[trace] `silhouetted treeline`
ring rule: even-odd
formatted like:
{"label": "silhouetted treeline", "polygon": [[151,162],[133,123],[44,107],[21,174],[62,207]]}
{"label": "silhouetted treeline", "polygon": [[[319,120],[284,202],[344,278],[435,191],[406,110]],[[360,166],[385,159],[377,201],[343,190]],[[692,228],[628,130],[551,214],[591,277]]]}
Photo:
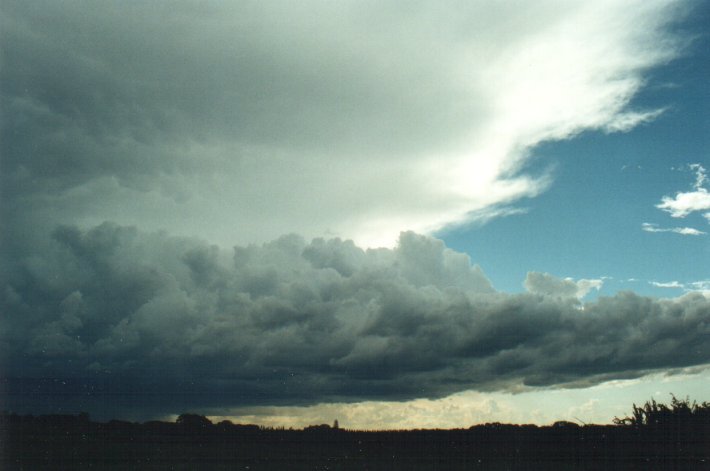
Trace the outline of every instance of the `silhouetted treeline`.
{"label": "silhouetted treeline", "polygon": [[206,417],[196,414],[183,414],[173,423],[155,421],[139,423],[114,420],[107,423],[92,422],[86,414],[77,415],[23,416],[6,413],[0,414],[0,432],[2,436],[2,469],[122,469],[209,470],[254,469],[433,470],[465,470],[566,469],[583,470],[710,469],[710,405],[674,399],[670,406],[650,401],[641,407],[633,406],[631,416],[615,420],[615,425],[581,425],[562,421],[546,426],[491,423],[463,429],[445,430],[359,431],[346,430],[325,425],[316,425],[300,430],[242,425],[224,421],[214,424]]}

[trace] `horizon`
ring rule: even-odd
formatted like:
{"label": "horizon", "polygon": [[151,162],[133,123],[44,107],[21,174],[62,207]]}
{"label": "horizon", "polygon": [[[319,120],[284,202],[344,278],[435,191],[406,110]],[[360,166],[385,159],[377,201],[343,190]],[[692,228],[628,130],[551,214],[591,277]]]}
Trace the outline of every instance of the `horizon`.
{"label": "horizon", "polygon": [[[680,413],[679,418],[689,419],[684,414],[687,410],[694,414],[700,414],[710,408],[710,402],[706,401],[699,402],[688,397],[679,399],[671,393],[670,409],[666,403],[651,399],[640,405],[632,404],[632,414],[615,417],[611,423],[587,423],[577,418],[573,421],[561,420],[543,424],[529,423],[489,422],[477,423],[466,427],[444,428],[433,427],[423,428],[355,428],[341,427],[338,419],[334,418],[331,425],[323,420],[297,427],[281,425],[261,425],[252,423],[234,422],[228,418],[217,416],[206,416],[190,412],[184,412],[167,419],[138,422],[113,419],[103,421],[94,421],[89,413],[67,414],[20,415],[6,410],[0,411],[0,416],[14,420],[41,419],[60,420],[65,426],[73,423],[66,420],[74,419],[81,423],[90,423],[108,425],[130,424],[135,425],[148,425],[156,423],[202,428],[209,426],[213,427],[226,425],[238,427],[256,427],[261,430],[272,431],[298,431],[333,430],[359,433],[437,431],[459,431],[501,425],[519,427],[553,428],[568,425],[580,427],[627,427],[631,425],[654,425],[649,421],[651,415],[664,412]],[[663,426],[673,426],[670,422]],[[641,418],[636,415],[640,412]]]}

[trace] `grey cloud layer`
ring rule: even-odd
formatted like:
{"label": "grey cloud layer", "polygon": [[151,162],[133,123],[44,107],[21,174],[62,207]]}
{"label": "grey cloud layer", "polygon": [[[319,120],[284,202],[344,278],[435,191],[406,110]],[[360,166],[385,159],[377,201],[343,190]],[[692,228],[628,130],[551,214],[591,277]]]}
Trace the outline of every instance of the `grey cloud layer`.
{"label": "grey cloud layer", "polygon": [[[446,248],[441,241],[412,233],[402,233],[397,249],[362,250],[349,241],[316,239],[309,243],[297,236],[286,236],[261,246],[236,247],[231,255],[202,242],[106,224],[85,231],[69,226],[58,227],[43,251],[8,257],[2,273],[1,355],[5,377],[16,378],[4,386],[16,408],[43,399],[54,405],[60,398],[86,408],[102,400],[100,410],[143,410],[146,415],[183,409],[265,404],[315,403],[330,400],[392,399],[435,397],[467,389],[498,390],[527,385],[593,384],[608,378],[636,376],[653,369],[698,365],[710,362],[710,301],[697,293],[672,300],[658,300],[625,293],[582,305],[577,299],[578,285],[568,280],[555,280],[548,275],[530,274],[527,283],[536,293],[513,295],[497,293],[477,266],[471,266],[468,256]],[[59,378],[63,385],[33,380],[27,378]]]}
{"label": "grey cloud layer", "polygon": [[[615,120],[638,122],[625,108],[641,82],[642,71],[675,54],[664,27],[678,12],[672,1],[619,2],[600,7],[559,1],[498,3],[484,2],[230,2],[24,2],[8,0],[2,3],[0,88],[2,160],[0,218],[21,225],[71,221],[87,227],[106,220],[206,238],[223,245],[269,240],[292,231],[311,236],[333,233],[349,238],[368,233],[392,242],[401,229],[430,230],[462,219],[468,212],[539,193],[546,180],[514,173],[527,148],[541,140],[563,138],[582,129],[613,127]],[[599,47],[586,47],[593,36]],[[558,40],[576,32],[566,44]]]}
{"label": "grey cloud layer", "polygon": [[[252,159],[278,160],[280,154],[306,160],[323,153],[340,155],[339,159],[395,157],[422,151],[445,135],[447,141],[471,123],[461,115],[485,104],[460,104],[461,93],[445,80],[452,56],[438,52],[453,33],[424,31],[425,40],[391,32],[383,18],[381,26],[366,5],[319,2],[302,9],[282,2],[216,4],[200,7],[190,2],[117,3],[55,2],[4,2],[3,30],[2,106],[7,117],[3,129],[3,160],[6,195],[30,190],[60,192],[102,177],[118,179],[119,184],[146,191],[158,182],[155,176],[226,170],[224,158],[246,173]],[[415,30],[427,12],[421,11],[398,26]],[[212,146],[229,156],[214,156]],[[381,9],[386,18],[389,6]]]}

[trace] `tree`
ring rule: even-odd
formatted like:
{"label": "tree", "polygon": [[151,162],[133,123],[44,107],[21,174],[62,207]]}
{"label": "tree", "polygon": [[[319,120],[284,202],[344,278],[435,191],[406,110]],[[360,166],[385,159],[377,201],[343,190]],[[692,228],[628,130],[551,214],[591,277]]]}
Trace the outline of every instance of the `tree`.
{"label": "tree", "polygon": [[710,417],[710,403],[706,402],[699,404],[695,401],[691,403],[689,399],[680,400],[671,394],[672,399],[670,407],[663,403],[659,403],[652,399],[640,407],[633,403],[632,415],[621,418],[615,417],[613,421],[616,425],[620,425],[631,426],[636,428],[643,427],[677,426],[684,425],[691,423],[706,423]]}
{"label": "tree", "polygon": [[177,418],[176,423],[186,427],[193,428],[206,428],[211,427],[212,423],[207,417],[201,415],[189,413],[184,413]]}

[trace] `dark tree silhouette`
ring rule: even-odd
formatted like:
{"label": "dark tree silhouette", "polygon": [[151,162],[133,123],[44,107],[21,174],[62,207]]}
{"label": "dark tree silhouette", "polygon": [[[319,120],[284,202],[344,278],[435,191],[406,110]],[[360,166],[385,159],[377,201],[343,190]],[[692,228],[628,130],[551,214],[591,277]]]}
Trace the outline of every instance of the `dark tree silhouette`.
{"label": "dark tree silhouette", "polygon": [[617,425],[629,426],[637,428],[646,426],[650,427],[687,425],[691,423],[710,423],[710,403],[706,402],[699,404],[695,401],[691,403],[688,398],[681,400],[677,399],[673,394],[670,406],[662,403],[659,403],[652,399],[640,407],[635,404],[633,406],[631,415],[622,418],[614,417],[613,422]]}
{"label": "dark tree silhouette", "polygon": [[201,428],[203,429],[212,426],[212,422],[204,416],[196,414],[188,413],[184,413],[177,418],[176,423],[189,428]]}

